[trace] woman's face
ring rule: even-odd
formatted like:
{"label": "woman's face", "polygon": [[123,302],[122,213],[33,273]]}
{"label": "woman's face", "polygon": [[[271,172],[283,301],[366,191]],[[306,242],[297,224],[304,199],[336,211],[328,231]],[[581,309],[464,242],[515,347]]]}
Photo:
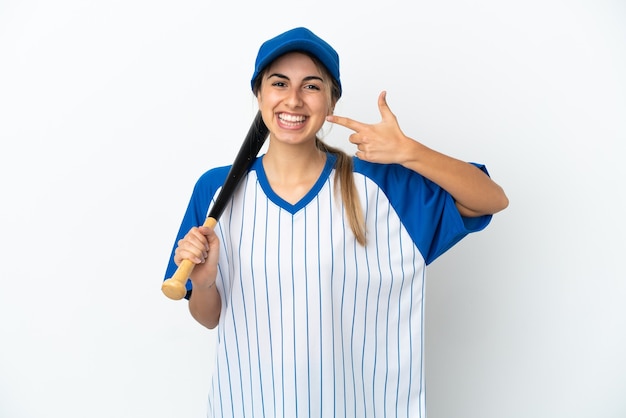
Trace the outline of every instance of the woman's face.
{"label": "woman's face", "polygon": [[283,55],[275,60],[262,75],[261,87],[257,96],[258,104],[264,120],[271,134],[272,139],[291,144],[299,144],[310,141],[314,141],[315,136],[324,123],[326,117],[330,112],[331,103],[330,96],[330,80],[324,80],[324,75],[309,56],[296,52]]}

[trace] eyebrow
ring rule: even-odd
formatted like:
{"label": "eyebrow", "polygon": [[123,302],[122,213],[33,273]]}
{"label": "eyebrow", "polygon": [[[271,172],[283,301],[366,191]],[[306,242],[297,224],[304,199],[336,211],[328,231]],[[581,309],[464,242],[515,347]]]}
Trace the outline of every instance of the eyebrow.
{"label": "eyebrow", "polygon": [[[273,73],[267,76],[268,79],[272,77],[277,77],[283,79],[289,80],[289,76],[288,78],[286,75],[278,73]],[[321,77],[317,76],[308,76],[303,79],[303,81],[305,81],[318,80],[322,82],[323,82],[323,79]]]}

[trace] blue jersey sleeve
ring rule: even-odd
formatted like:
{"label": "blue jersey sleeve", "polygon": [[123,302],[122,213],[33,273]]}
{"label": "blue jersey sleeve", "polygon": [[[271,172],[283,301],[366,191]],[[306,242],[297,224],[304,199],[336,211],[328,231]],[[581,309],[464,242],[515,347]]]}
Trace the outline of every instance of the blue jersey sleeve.
{"label": "blue jersey sleeve", "polygon": [[[389,200],[404,226],[423,256],[425,263],[429,264],[453,246],[468,234],[482,230],[488,225],[493,216],[489,215],[473,218],[462,217],[459,212],[451,195],[439,186],[415,172],[397,164],[374,164],[355,159],[355,171],[361,172],[377,183]],[[484,172],[488,175],[486,168],[482,165],[474,164]]]}

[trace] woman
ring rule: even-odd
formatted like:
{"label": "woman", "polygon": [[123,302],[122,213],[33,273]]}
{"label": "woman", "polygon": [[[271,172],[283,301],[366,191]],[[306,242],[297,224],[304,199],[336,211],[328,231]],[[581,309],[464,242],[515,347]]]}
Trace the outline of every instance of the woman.
{"label": "woman", "polygon": [[[382,121],[372,125],[333,115],[334,106],[342,94],[338,55],[330,45],[305,28],[295,28],[265,42],[259,50],[251,85],[270,135],[266,155],[258,157],[213,231],[202,226],[211,202],[226,176],[228,166],[209,170],[197,181],[165,276],[169,278],[184,258],[197,264],[190,277],[189,309],[194,318],[209,329],[219,326],[216,362],[209,398],[209,416],[232,417],[425,416],[423,358],[423,292],[426,266],[469,233],[485,228],[494,214],[509,205],[501,188],[489,178],[484,167],[466,163],[436,152],[403,134],[382,92],[378,100]],[[326,145],[316,136],[326,120],[354,130],[349,141],[357,146],[356,159]]]}

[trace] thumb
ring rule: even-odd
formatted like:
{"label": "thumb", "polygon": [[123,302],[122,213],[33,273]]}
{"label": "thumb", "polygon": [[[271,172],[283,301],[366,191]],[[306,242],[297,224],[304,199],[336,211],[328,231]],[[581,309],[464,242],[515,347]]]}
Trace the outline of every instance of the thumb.
{"label": "thumb", "polygon": [[387,103],[386,98],[386,91],[382,91],[379,96],[378,99],[378,103],[379,111],[383,120],[384,121],[389,120],[395,118],[395,116],[390,109]]}

